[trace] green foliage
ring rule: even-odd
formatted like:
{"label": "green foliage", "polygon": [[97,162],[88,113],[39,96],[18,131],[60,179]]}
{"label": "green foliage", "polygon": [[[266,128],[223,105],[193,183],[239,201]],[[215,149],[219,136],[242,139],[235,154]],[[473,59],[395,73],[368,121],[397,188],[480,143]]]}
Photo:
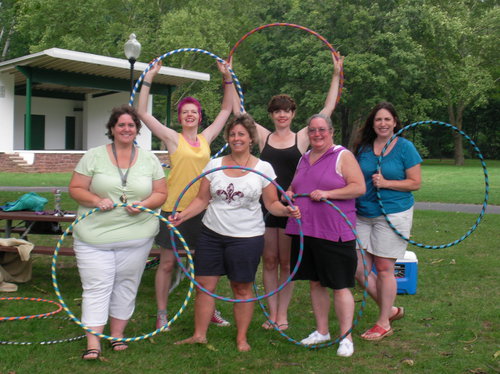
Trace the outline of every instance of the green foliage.
{"label": "green foliage", "polygon": [[[135,32],[143,47],[140,61],[148,61],[161,54],[181,47],[193,47],[207,50],[225,58],[236,41],[247,32],[258,26],[274,22],[290,22],[305,26],[323,35],[345,58],[345,84],[341,101],[333,117],[342,144],[348,145],[372,106],[382,100],[393,101],[404,123],[433,119],[449,122],[465,129],[473,128],[474,138],[495,158],[500,152],[495,128],[496,114],[490,110],[498,100],[499,51],[498,47],[500,8],[495,1],[458,0],[452,2],[440,0],[341,0],[337,1],[283,0],[272,2],[257,0],[249,2],[216,0],[208,2],[197,0],[178,1],[170,0],[119,0],[78,2],[74,0],[9,0],[0,2],[0,25],[4,33],[0,40],[0,48],[6,44],[6,31],[12,29],[7,57],[12,57],[53,47],[73,49],[123,58],[123,44],[131,32]],[[274,27],[257,32],[246,39],[234,54],[234,69],[241,81],[245,93],[246,109],[263,125],[270,126],[265,107],[271,96],[280,93],[288,93],[297,100],[298,108],[294,128],[299,129],[309,115],[322,109],[333,67],[328,51],[320,41],[304,31],[287,27]],[[206,72],[211,75],[211,82],[200,82],[179,87],[174,93],[173,108],[182,96],[193,95],[202,102],[207,123],[211,121],[219,110],[222,92],[219,73],[212,58],[196,53],[179,53],[166,60],[165,65]],[[446,134],[445,154],[449,155],[456,146]],[[165,103],[154,108],[158,118],[165,118]],[[422,145],[433,142],[426,137],[438,135],[423,133]],[[441,151],[429,148],[430,156]],[[481,121],[474,122],[481,112]]]}

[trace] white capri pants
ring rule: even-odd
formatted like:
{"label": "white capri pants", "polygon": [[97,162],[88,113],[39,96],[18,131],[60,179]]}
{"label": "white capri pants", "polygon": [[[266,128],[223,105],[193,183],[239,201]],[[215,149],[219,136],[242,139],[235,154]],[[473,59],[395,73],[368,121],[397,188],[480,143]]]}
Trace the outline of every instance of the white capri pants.
{"label": "white capri pants", "polygon": [[83,290],[82,297],[82,322],[88,326],[102,326],[107,324],[108,316],[127,321],[133,314],[137,292],[145,266],[148,257],[153,243],[154,238],[146,238],[102,245],[91,245],[75,239],[74,244],[75,253]]}

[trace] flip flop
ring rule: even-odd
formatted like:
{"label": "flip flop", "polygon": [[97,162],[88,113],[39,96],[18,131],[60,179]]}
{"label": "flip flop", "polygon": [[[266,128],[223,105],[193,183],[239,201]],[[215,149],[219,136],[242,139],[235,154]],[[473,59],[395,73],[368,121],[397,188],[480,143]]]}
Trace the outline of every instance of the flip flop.
{"label": "flip flop", "polygon": [[278,325],[278,329],[282,331],[287,330],[289,328],[289,324],[287,323],[282,324]]}
{"label": "flip flop", "polygon": [[266,330],[270,330],[274,329],[273,324],[274,323],[272,323],[268,320],[266,320],[262,325],[261,327]]}
{"label": "flip flop", "polygon": [[387,330],[386,330],[376,323],[372,328],[368,330],[364,333],[361,336],[362,339],[370,341],[379,341],[388,336],[392,335],[394,331],[393,331],[392,327]]}
{"label": "flip flop", "polygon": [[119,351],[123,351],[127,349],[128,347],[128,346],[125,342],[121,341],[112,341],[110,344],[113,351],[117,352]]}
{"label": "flip flop", "polygon": [[389,322],[402,319],[405,315],[405,312],[404,307],[397,307],[397,311],[394,315],[389,318]]}
{"label": "flip flop", "polygon": [[[91,361],[94,360],[98,360],[100,357],[101,351],[98,349],[88,349],[84,351],[81,357],[83,360],[87,360]],[[91,356],[92,357],[87,357],[87,356]]]}

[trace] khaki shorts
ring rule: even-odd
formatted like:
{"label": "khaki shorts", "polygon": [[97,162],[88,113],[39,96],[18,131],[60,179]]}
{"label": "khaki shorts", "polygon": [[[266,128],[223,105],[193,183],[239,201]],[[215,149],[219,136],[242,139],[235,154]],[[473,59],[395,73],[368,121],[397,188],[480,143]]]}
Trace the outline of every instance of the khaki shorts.
{"label": "khaki shorts", "polygon": [[[359,237],[367,252],[379,257],[398,259],[404,257],[408,242],[397,235],[389,225],[383,215],[373,218],[362,217],[358,215],[356,227]],[[405,211],[398,213],[388,214],[389,219],[399,232],[406,237],[410,236],[413,218],[413,207]]]}

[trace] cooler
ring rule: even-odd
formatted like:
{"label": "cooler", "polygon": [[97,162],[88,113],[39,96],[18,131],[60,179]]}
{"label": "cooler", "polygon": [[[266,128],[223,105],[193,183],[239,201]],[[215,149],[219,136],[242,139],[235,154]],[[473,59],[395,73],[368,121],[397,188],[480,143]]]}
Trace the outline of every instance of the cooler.
{"label": "cooler", "polygon": [[395,268],[395,275],[397,282],[397,294],[415,294],[417,289],[418,265],[418,260],[414,252],[410,251],[406,251],[403,259],[396,259]]}

